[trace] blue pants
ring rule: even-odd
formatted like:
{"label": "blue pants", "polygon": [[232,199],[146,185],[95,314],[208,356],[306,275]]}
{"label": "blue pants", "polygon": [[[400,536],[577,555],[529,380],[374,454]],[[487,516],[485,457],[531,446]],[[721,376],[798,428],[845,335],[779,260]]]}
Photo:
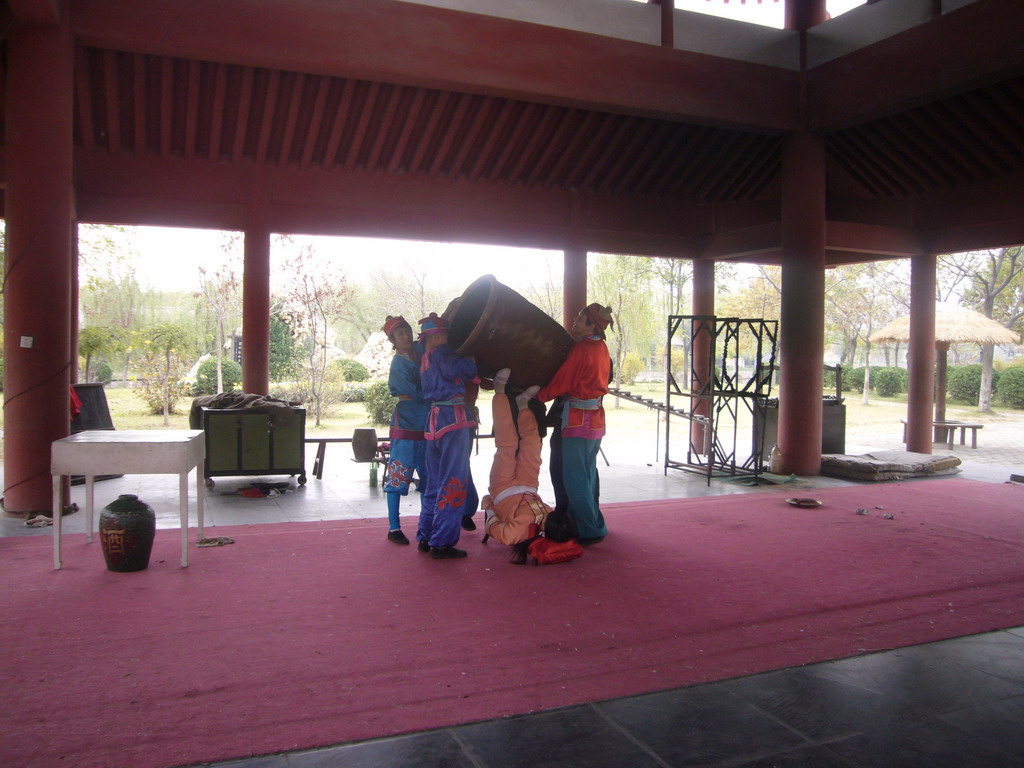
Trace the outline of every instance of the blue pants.
{"label": "blue pants", "polygon": [[469,464],[473,437],[473,429],[464,428],[447,432],[438,439],[427,441],[426,454],[426,489],[423,495],[417,537],[417,541],[427,541],[431,547],[454,546],[459,540],[462,516],[467,513],[467,497],[470,492],[470,468]]}
{"label": "blue pants", "polygon": [[568,501],[568,512],[574,521],[580,538],[593,538],[607,535],[607,527],[595,497],[597,480],[597,458],[602,440],[590,440],[583,438],[569,438],[562,436],[562,474]]}

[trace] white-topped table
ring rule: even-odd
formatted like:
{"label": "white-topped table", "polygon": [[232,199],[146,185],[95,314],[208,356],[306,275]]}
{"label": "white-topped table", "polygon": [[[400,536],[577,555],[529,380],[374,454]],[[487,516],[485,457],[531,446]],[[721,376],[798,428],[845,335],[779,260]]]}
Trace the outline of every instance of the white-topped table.
{"label": "white-topped table", "polygon": [[188,567],[188,474],[196,468],[198,538],[203,538],[203,527],[205,492],[203,465],[205,456],[204,434],[202,430],[88,430],[53,442],[51,448],[51,473],[53,477],[53,507],[54,569],[62,568],[61,553],[61,478],[65,475],[84,474],[86,481],[86,523],[87,541],[93,541],[93,520],[94,476],[107,474],[178,474],[181,535],[181,566]]}

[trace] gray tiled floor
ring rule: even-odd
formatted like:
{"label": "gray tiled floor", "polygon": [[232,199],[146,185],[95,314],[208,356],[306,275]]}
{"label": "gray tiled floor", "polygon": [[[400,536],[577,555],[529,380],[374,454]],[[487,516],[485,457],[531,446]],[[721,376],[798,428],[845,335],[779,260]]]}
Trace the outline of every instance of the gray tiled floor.
{"label": "gray tiled floor", "polygon": [[[1024,765],[1024,745],[1020,724],[1024,715],[1024,627],[681,689],[368,742],[219,763],[221,768],[357,768],[365,766],[500,768],[566,766],[597,768],[696,766],[855,768],[1000,768]],[[207,536],[219,526],[278,522],[385,517],[385,505],[380,489],[369,487],[367,466],[350,463],[348,445],[330,447],[323,479],[295,484],[277,498],[245,498],[236,494],[255,480],[280,481],[280,477],[218,479],[207,497]],[[663,474],[654,440],[621,440],[605,445],[609,465],[601,464],[602,502],[759,492],[779,488],[720,481],[676,471]],[[96,484],[97,508],[123,493],[135,493],[155,507],[160,528],[178,526],[176,476],[127,476]],[[1011,473],[1024,473],[1024,447],[1013,434],[1006,446],[993,445],[983,454],[958,447],[953,451],[964,458],[962,477],[989,482],[1006,482]],[[875,448],[895,448],[890,435],[861,434],[848,439],[847,453],[860,453]],[[472,463],[478,487],[485,487],[492,446],[484,440]],[[21,520],[0,519],[0,535],[50,535],[50,529],[27,528]],[[795,491],[851,484],[844,480],[805,477],[785,486]],[[65,517],[66,532],[83,532],[84,513]],[[416,518],[416,494],[404,502],[403,513],[410,523]],[[83,505],[84,488],[75,486],[71,500]],[[551,499],[550,483],[542,477],[541,494]]]}

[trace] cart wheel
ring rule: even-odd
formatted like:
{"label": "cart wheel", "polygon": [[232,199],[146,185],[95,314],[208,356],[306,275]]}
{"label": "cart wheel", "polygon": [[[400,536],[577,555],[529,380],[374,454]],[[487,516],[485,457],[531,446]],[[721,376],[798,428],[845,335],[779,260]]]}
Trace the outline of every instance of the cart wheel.
{"label": "cart wheel", "polygon": [[299,485],[305,485],[307,481],[307,478],[305,474],[303,474],[299,476],[298,481]]}
{"label": "cart wheel", "polygon": [[215,481],[211,478],[206,478],[205,481],[205,486],[209,489],[211,489],[215,487]]}

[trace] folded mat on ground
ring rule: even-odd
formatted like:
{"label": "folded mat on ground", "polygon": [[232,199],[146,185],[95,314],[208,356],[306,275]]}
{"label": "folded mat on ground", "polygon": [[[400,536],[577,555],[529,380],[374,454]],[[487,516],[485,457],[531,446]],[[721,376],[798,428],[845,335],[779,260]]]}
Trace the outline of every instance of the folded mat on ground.
{"label": "folded mat on ground", "polygon": [[825,454],[822,458],[821,473],[825,475],[853,479],[881,481],[886,480],[900,480],[915,477],[933,476],[955,474],[959,472],[960,458],[949,454],[926,454],[896,450],[892,451],[877,451],[860,455]]}

